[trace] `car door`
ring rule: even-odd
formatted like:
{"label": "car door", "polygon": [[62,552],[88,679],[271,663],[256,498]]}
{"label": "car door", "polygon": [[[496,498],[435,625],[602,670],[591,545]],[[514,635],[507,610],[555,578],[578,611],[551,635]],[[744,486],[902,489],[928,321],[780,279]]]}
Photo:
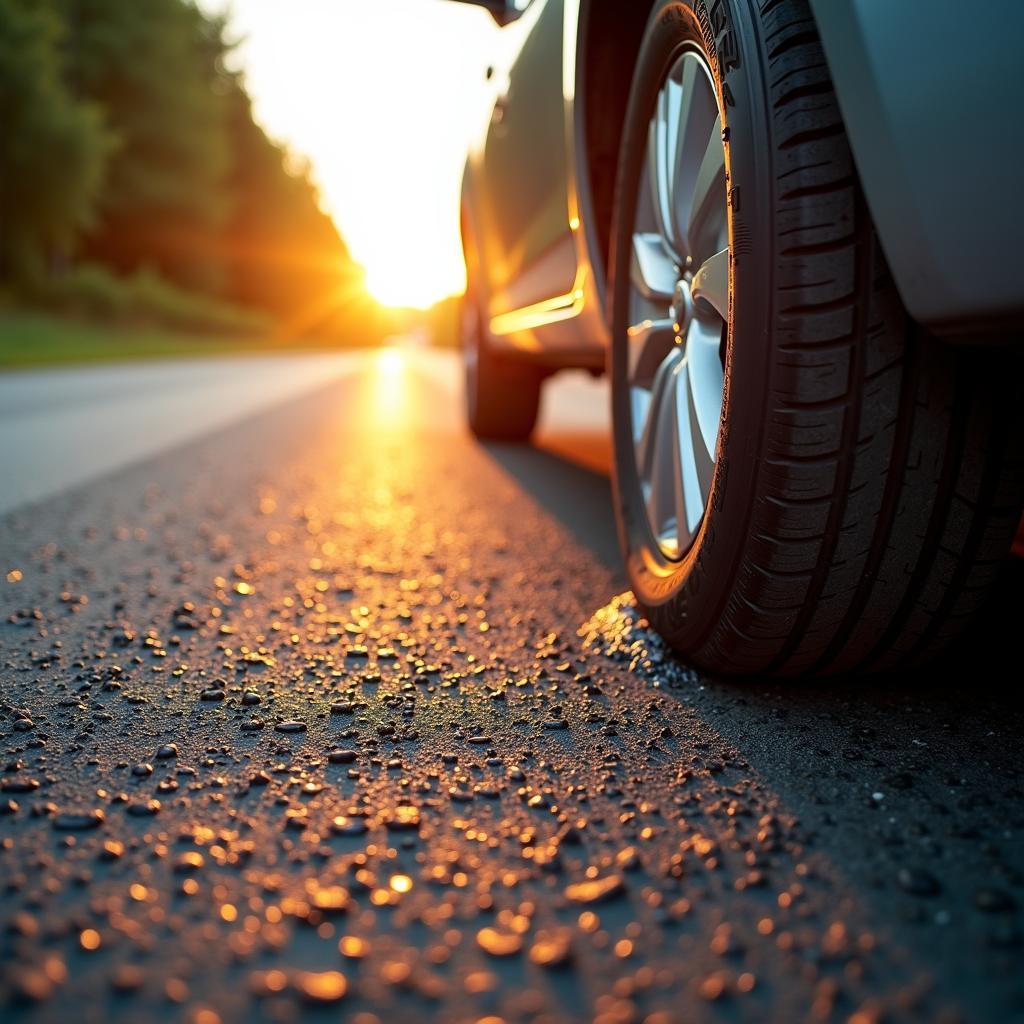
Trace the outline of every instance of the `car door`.
{"label": "car door", "polygon": [[505,69],[495,70],[496,97],[484,147],[479,216],[482,221],[481,235],[491,287],[491,312],[493,316],[571,290],[577,265],[568,221],[566,123],[562,84],[562,62],[565,0],[533,0],[520,19],[507,28],[513,49]]}

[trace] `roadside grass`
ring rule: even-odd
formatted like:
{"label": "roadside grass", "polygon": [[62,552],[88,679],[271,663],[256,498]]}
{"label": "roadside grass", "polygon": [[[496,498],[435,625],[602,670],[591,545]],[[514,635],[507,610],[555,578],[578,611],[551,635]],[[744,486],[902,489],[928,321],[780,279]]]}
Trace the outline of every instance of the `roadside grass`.
{"label": "roadside grass", "polygon": [[159,328],[118,326],[107,327],[35,312],[0,312],[0,370],[50,365],[161,358],[209,356],[233,353],[298,351],[325,347],[307,339],[298,342],[257,333],[233,335],[176,332]]}

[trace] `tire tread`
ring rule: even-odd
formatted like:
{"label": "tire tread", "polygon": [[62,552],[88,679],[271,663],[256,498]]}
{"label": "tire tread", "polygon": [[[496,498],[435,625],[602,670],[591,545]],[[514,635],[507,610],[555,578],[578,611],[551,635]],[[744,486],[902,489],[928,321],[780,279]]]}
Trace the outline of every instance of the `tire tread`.
{"label": "tire tread", "polygon": [[[1024,495],[1019,371],[1006,353],[957,350],[927,335],[907,318],[892,282],[857,181],[841,117],[806,0],[766,0],[761,4],[767,105],[772,121],[775,196],[773,308],[774,361],[760,454],[761,468],[753,514],[730,599],[693,656],[718,670],[789,675],[894,668],[934,656],[953,639],[982,607],[1002,557],[1008,552]],[[652,619],[672,638],[671,604],[651,609]]]}

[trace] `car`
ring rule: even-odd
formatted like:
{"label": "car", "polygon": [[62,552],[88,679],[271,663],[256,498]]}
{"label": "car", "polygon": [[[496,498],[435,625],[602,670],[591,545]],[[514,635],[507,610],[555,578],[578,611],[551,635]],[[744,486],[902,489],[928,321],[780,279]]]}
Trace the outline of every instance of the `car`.
{"label": "car", "polygon": [[522,441],[536,424],[543,380],[563,368],[584,368],[611,376],[615,511],[628,580],[644,616],[691,663],[717,674],[802,676],[902,669],[942,652],[984,608],[1024,508],[1021,329],[1024,324],[1024,193],[1021,189],[1024,4],[969,11],[957,2],[843,0],[484,0],[502,28],[508,57],[488,70],[494,112],[466,157],[460,223],[468,275],[462,325],[468,425],[483,440]]}

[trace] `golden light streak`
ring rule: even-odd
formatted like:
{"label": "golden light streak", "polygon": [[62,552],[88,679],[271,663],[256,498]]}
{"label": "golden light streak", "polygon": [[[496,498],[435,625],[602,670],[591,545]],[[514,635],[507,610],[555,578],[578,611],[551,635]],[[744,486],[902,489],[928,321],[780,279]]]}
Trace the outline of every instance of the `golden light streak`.
{"label": "golden light streak", "polygon": [[385,347],[378,352],[374,358],[373,372],[370,381],[370,407],[368,411],[375,429],[390,432],[405,429],[412,411],[410,407],[410,384],[406,352],[397,347]]}
{"label": "golden light streak", "polygon": [[583,310],[584,296],[585,273],[582,269],[578,272],[573,288],[570,292],[495,316],[490,321],[490,329],[493,334],[504,335],[524,331],[550,323],[571,318],[577,316]]}
{"label": "golden light streak", "polygon": [[354,258],[366,268],[366,287],[374,298],[385,305],[425,307],[464,288],[465,274],[458,228],[461,178],[468,142],[489,114],[490,99],[485,74],[504,38],[490,16],[481,7],[430,0],[233,0],[200,0],[211,11],[227,10],[232,34],[243,41],[232,56],[253,98],[255,116],[271,135],[310,160],[325,210],[333,215]]}

